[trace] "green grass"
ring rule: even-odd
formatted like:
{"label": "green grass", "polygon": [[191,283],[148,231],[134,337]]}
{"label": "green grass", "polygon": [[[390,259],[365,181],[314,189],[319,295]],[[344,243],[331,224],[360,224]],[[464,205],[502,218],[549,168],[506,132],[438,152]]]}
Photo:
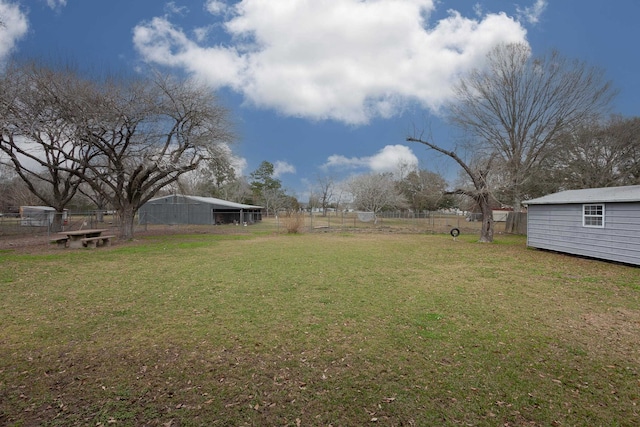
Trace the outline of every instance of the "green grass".
{"label": "green grass", "polygon": [[640,269],[527,249],[523,237],[499,236],[495,245],[475,244],[476,236],[460,236],[456,241],[445,235],[327,233],[294,235],[172,235],[96,250],[62,250],[40,256],[0,252],[0,425],[251,425],[326,425],[341,426],[377,425],[628,426],[640,424]]}

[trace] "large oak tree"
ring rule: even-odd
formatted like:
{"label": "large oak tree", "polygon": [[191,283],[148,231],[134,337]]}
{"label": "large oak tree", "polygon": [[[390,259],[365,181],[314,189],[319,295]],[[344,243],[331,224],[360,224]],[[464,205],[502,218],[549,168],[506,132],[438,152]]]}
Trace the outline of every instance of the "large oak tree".
{"label": "large oak tree", "polygon": [[[204,162],[211,159],[217,145],[231,143],[233,136],[227,109],[220,105],[210,89],[193,81],[181,80],[159,74],[119,78],[102,78],[88,77],[72,70],[30,63],[14,65],[2,78],[2,138],[0,146],[12,162],[15,169],[31,190],[46,203],[59,209],[67,203],[81,184],[89,186],[118,213],[121,226],[120,237],[127,239],[133,237],[135,216],[139,208],[163,188],[177,181],[180,176],[196,169]],[[48,182],[52,199],[47,198],[38,190],[43,182]]]}
{"label": "large oak tree", "polygon": [[213,145],[230,143],[233,138],[227,110],[218,104],[212,91],[206,87],[191,82],[157,74],[151,78],[116,80],[107,80],[95,86],[95,90],[86,97],[78,100],[78,111],[75,117],[78,137],[86,153],[76,161],[91,158],[82,177],[94,189],[107,197],[120,216],[121,224],[121,238],[132,238],[135,216],[139,208],[163,188],[177,181],[181,175],[197,169],[209,156]]}

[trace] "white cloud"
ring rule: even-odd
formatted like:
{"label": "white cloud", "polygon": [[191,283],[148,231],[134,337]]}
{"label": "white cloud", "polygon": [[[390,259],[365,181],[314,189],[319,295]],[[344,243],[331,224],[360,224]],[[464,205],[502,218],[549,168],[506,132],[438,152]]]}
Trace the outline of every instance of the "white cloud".
{"label": "white cloud", "polygon": [[517,12],[520,19],[531,24],[535,24],[539,23],[540,17],[546,8],[547,4],[547,0],[536,0],[532,6],[523,8],[518,7]]}
{"label": "white cloud", "polygon": [[28,23],[26,15],[20,9],[18,5],[2,0],[0,0],[0,19],[2,23],[0,26],[0,61],[2,61],[14,50],[16,43],[28,32]]}
{"label": "white cloud", "polygon": [[274,164],[274,172],[273,174],[274,178],[278,178],[287,173],[294,174],[296,173],[296,168],[292,165],[285,161],[276,161]]}
{"label": "white cloud", "polygon": [[143,53],[145,60],[167,66],[182,68],[214,86],[230,86],[235,89],[241,91],[242,83],[242,71],[245,66],[246,59],[234,48],[216,47],[210,48],[202,47],[190,39],[180,30],[176,28],[165,18],[155,18],[134,28],[134,43]]}
{"label": "white cloud", "polygon": [[164,8],[166,13],[171,14],[173,14],[182,16],[188,13],[189,9],[185,6],[179,6],[173,1],[171,1],[166,3]]}
{"label": "white cloud", "polygon": [[205,41],[208,36],[210,31],[210,27],[200,27],[194,29],[193,32],[195,36],[197,42],[201,42]]}
{"label": "white cloud", "polygon": [[219,15],[224,13],[228,11],[229,7],[223,1],[215,0],[208,0],[205,5],[205,9],[210,13],[214,15]]}
{"label": "white cloud", "polygon": [[248,164],[247,160],[245,158],[236,156],[235,155],[231,155],[230,157],[230,161],[231,165],[237,177],[245,175],[245,172],[247,168]]}
{"label": "white cloud", "polygon": [[451,85],[461,73],[481,64],[487,52],[499,42],[525,42],[526,31],[519,22],[503,13],[491,13],[478,18],[467,18],[452,10],[446,18],[434,22],[428,21],[436,6],[435,0],[334,0],[288,1],[243,0],[228,9],[224,2],[209,0],[204,6],[218,19],[225,19],[222,26],[231,37],[231,44],[207,46],[186,36],[186,32],[163,17],[139,24],[134,30],[134,45],[146,61],[166,66],[181,68],[204,79],[216,87],[228,86],[242,94],[247,102],[261,108],[274,109],[285,115],[319,120],[330,119],[352,124],[362,124],[375,117],[392,117],[414,102],[435,111],[452,96]]}
{"label": "white cloud", "polygon": [[325,169],[332,168],[336,168],[357,169],[367,167],[369,158],[367,157],[360,158],[356,157],[348,158],[342,155],[332,155],[328,157],[328,158],[326,163],[321,167]]}
{"label": "white cloud", "polygon": [[379,173],[391,172],[395,174],[404,173],[411,170],[415,170],[418,166],[418,159],[409,147],[402,145],[388,145],[372,156],[347,158],[341,155],[333,155],[328,158],[326,163],[321,167],[324,169],[336,168],[343,169],[366,169],[369,171]]}
{"label": "white cloud", "polygon": [[483,11],[482,6],[480,3],[476,3],[473,7],[474,13],[475,13],[477,17],[481,18],[483,14]]}
{"label": "white cloud", "polygon": [[247,167],[247,160],[234,154],[231,147],[227,144],[220,144],[213,147],[216,155],[227,159],[229,163],[234,170],[236,176],[240,176],[244,175]]}
{"label": "white cloud", "polygon": [[67,0],[46,0],[48,7],[54,10],[65,7],[67,3]]}
{"label": "white cloud", "polygon": [[396,172],[399,168],[416,169],[418,165],[418,159],[409,147],[401,145],[387,145],[379,152],[370,158],[370,167],[375,172]]}

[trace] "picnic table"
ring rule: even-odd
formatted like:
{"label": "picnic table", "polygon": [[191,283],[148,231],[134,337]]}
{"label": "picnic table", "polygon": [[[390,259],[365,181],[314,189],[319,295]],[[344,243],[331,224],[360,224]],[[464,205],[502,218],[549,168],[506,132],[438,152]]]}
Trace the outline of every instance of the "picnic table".
{"label": "picnic table", "polygon": [[116,236],[112,235],[103,235],[102,233],[109,230],[107,229],[86,229],[84,230],[80,230],[66,231],[59,233],[59,237],[52,239],[52,242],[54,242],[61,246],[72,248],[80,248],[85,247],[94,248],[98,246],[110,246],[110,240]]}

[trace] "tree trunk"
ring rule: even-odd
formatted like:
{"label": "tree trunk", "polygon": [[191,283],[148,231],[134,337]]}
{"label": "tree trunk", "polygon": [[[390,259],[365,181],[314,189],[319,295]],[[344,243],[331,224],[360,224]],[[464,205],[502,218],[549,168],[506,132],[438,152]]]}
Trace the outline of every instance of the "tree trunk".
{"label": "tree trunk", "polygon": [[522,197],[520,193],[519,194],[519,189],[516,189],[517,192],[514,194],[512,202],[512,208],[514,212],[520,212],[522,208]]}
{"label": "tree trunk", "polygon": [[508,215],[505,227],[505,231],[506,233],[527,235],[527,214],[522,212],[510,212]]}
{"label": "tree trunk", "polygon": [[134,233],[134,225],[136,210],[131,206],[127,206],[119,213],[121,222],[120,227],[120,238],[124,240],[132,240]]}
{"label": "tree trunk", "polygon": [[482,215],[482,226],[480,236],[480,242],[485,243],[489,243],[493,242],[494,227],[494,223],[492,210],[489,201],[488,195],[482,195],[477,199]]}
{"label": "tree trunk", "polygon": [[55,211],[53,215],[52,221],[50,225],[50,231],[53,232],[58,232],[62,231],[63,221],[63,217],[64,213],[62,212]]}

